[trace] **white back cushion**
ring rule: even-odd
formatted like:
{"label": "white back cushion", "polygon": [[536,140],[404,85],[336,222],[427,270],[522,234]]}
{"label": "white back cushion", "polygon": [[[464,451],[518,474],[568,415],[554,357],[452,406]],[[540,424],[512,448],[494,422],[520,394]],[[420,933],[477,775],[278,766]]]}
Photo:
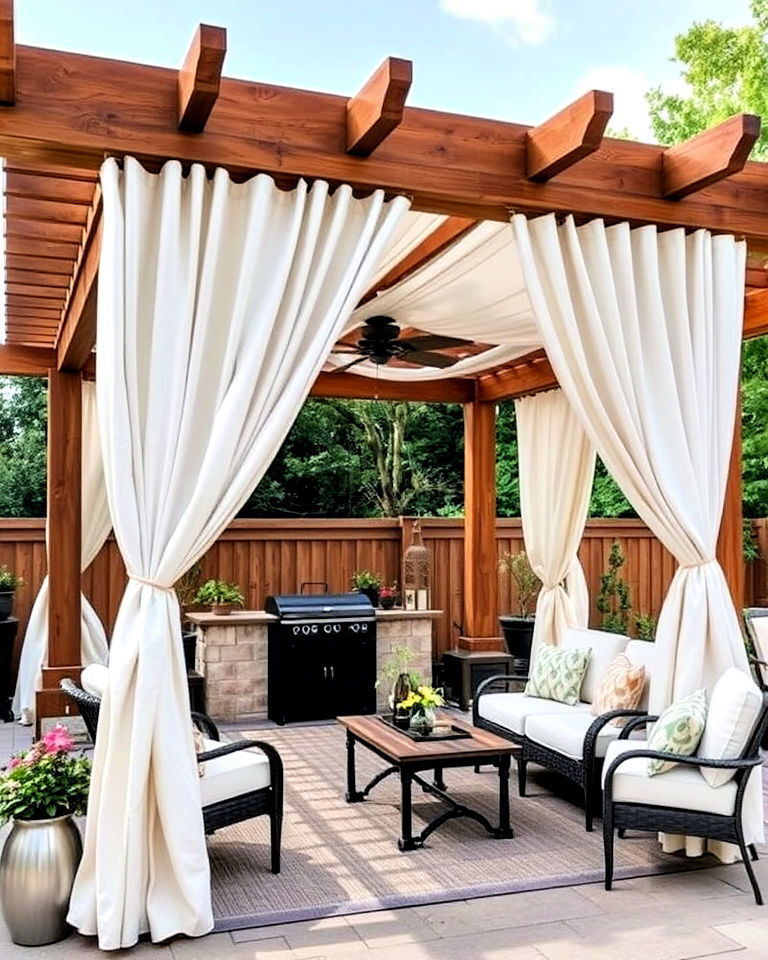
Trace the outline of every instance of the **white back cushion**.
{"label": "white back cushion", "polygon": [[638,709],[648,710],[649,694],[652,678],[656,654],[656,644],[652,641],[634,639],[629,641],[624,652],[633,665],[640,665],[645,667],[646,675],[646,682]]}
{"label": "white back cushion", "polygon": [[626,636],[597,630],[572,628],[568,630],[559,647],[566,649],[576,649],[591,648],[591,654],[587,671],[582,684],[580,698],[582,702],[591,703],[596,695],[602,675],[615,656],[624,651],[628,641]]}
{"label": "white back cushion", "polygon": [[81,674],[81,686],[86,692],[98,697],[102,697],[108,681],[108,669],[105,665],[94,663],[84,668]]}
{"label": "white back cushion", "polygon": [[[697,752],[700,756],[713,759],[735,759],[742,753],[762,707],[762,694],[750,676],[737,668],[731,667],[720,676],[711,693],[705,728]],[[723,770],[702,767],[700,772],[711,786],[718,787],[728,782],[735,774],[735,770]]]}

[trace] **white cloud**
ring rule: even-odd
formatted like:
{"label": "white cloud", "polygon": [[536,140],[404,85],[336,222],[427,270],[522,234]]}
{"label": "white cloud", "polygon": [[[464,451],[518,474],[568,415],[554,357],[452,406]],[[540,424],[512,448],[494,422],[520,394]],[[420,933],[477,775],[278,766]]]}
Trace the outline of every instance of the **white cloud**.
{"label": "white cloud", "polygon": [[486,24],[501,34],[512,43],[520,43],[533,46],[541,44],[547,40],[557,26],[557,19],[547,10],[547,0],[440,0],[440,9],[449,15]]}

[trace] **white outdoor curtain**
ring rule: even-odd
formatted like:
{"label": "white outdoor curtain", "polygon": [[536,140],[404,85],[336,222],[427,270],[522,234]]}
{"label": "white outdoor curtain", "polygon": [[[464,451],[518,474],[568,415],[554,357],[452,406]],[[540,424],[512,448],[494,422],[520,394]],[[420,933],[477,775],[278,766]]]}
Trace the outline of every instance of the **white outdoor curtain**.
{"label": "white outdoor curtain", "polygon": [[543,583],[537,601],[533,643],[557,643],[569,627],[587,627],[589,600],[586,580],[577,554],[586,521],[594,474],[595,451],[562,389],[515,400],[518,444],[521,516],[526,553],[532,568]]}
{"label": "white outdoor curtain", "polygon": [[[688,235],[678,229],[659,233],[654,226],[631,229],[624,223],[606,228],[601,220],[577,228],[570,216],[560,227],[552,214],[532,221],[516,214],[513,225],[530,297],[549,359],[564,392],[604,463],[642,519],[680,563],[660,613],[656,641],[660,656],[651,684],[651,711],[658,712],[674,700],[704,685],[710,691],[719,675],[731,665],[749,671],[742,636],[725,577],[715,555],[729,466],[738,391],[746,243],[700,230]],[[763,832],[758,780],[753,778],[744,819],[748,843],[760,840]]]}
{"label": "white outdoor curtain", "polygon": [[[82,389],[82,469],[81,569],[85,570],[94,560],[109,534],[111,524],[104,480],[102,454],[97,421],[95,383],[84,381]],[[21,717],[21,723],[31,724],[34,720],[36,690],[41,687],[41,669],[47,663],[48,645],[48,606],[49,598],[48,577],[45,576],[31,610],[21,653],[17,683],[13,705],[14,714]],[[108,655],[107,638],[102,624],[88,599],[81,594],[81,661],[84,666],[94,662],[106,663]]]}
{"label": "white outdoor curtain", "polygon": [[322,180],[282,192],[266,174],[237,185],[219,168],[210,180],[198,164],[183,178],[180,163],[171,161],[155,176],[128,157],[122,172],[114,160],[106,160],[101,172],[104,212],[98,300],[98,402],[108,496],[116,535],[130,577],[113,632],[108,687],[101,708],[83,856],[71,899],[69,919],[82,933],[97,934],[102,949],[129,947],[147,929],[156,942],[176,934],[201,935],[213,928],[207,862],[174,581],[208,549],[239,509],[267,469],[356,302],[365,290],[408,201],[399,197],[386,204],[382,191],[358,200],[346,184],[331,192]]}

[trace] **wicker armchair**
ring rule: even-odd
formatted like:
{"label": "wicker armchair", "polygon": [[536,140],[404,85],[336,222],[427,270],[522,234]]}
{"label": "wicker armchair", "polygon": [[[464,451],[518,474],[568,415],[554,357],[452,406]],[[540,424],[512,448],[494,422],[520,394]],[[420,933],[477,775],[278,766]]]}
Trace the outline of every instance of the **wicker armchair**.
{"label": "wicker armchair", "polygon": [[[276,874],[280,872],[281,843],[283,808],[283,767],[279,753],[272,745],[264,741],[248,740],[221,742],[218,729],[212,718],[194,711],[191,715],[193,722],[203,735],[206,750],[197,755],[197,762],[206,764],[205,773],[201,778],[201,800],[205,832],[210,835],[220,828],[265,814],[270,817],[271,871]],[[78,707],[90,735],[95,743],[101,698],[86,691],[69,679],[62,679],[60,686]],[[242,753],[256,747],[261,754]]]}
{"label": "wicker armchair", "polygon": [[[768,653],[762,631],[755,621],[768,617],[768,607],[752,607],[743,609],[744,622],[747,634],[756,654],[748,656],[757,682],[763,692],[768,691]],[[768,619],[764,625],[768,628]]]}
{"label": "wicker armchair", "polygon": [[[612,888],[614,831],[622,838],[627,829],[688,835],[738,844],[757,905],[763,905],[763,898],[749,859],[758,860],[755,845],[746,846],[742,825],[742,809],[749,771],[761,764],[760,743],[768,725],[768,694],[763,693],[762,709],[753,726],[741,755],[734,759],[714,759],[697,756],[686,756],[649,750],[646,741],[637,741],[637,749],[630,745],[616,756],[608,756],[603,784],[603,821],[606,891]],[[615,778],[622,765],[636,759],[668,760],[680,765],[680,773],[671,781],[663,780],[676,774],[676,770],[645,778],[646,783],[643,790],[635,789],[635,797],[626,797],[627,787],[621,800],[614,799]],[[702,776],[696,799],[684,771],[700,767],[736,771],[732,781],[722,786],[710,787]],[[676,794],[679,803],[688,803],[689,807],[664,805],[650,800],[648,784],[652,781],[662,782],[667,792]],[[649,715],[629,721],[620,734],[620,741],[627,741],[632,731],[656,721],[659,717]]]}

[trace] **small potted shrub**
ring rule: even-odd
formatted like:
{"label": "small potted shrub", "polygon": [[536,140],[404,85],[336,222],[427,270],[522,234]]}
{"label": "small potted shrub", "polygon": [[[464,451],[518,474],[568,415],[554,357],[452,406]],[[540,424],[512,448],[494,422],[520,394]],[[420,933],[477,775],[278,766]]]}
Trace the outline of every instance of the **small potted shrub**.
{"label": "small potted shrub", "polygon": [[366,595],[374,607],[379,607],[379,602],[380,590],[382,583],[382,577],[367,570],[363,570],[354,573],[352,579],[352,588],[357,591]]}
{"label": "small potted shrub", "polygon": [[529,662],[535,621],[535,617],[532,611],[534,602],[542,583],[532,569],[525,552],[521,551],[516,553],[506,552],[499,558],[499,569],[512,577],[517,587],[519,615],[507,614],[499,618],[508,652],[515,659],[515,670],[527,671]]}
{"label": "small potted shrub", "polygon": [[628,635],[631,607],[630,587],[618,573],[626,561],[619,542],[614,540],[612,544],[608,559],[608,570],[600,576],[600,590],[595,602],[597,610],[602,616],[601,630]]}
{"label": "small potted shrub", "polygon": [[195,603],[210,606],[211,612],[216,615],[229,615],[235,606],[242,606],[245,599],[236,584],[216,579],[210,579],[201,586],[195,595]]}
{"label": "small potted shrub", "polygon": [[14,596],[17,587],[21,585],[22,581],[7,565],[0,565],[0,620],[6,620],[12,614]]}
{"label": "small potted shrub", "polygon": [[11,821],[12,826],[0,856],[0,903],[13,942],[24,945],[37,946],[58,941],[67,936],[71,930],[66,921],[71,890],[82,853],[81,837],[72,816],[84,814],[87,804],[91,767],[88,758],[73,753],[74,744],[65,726],[58,724],[28,750],[12,756],[7,766],[0,774],[0,824]]}

